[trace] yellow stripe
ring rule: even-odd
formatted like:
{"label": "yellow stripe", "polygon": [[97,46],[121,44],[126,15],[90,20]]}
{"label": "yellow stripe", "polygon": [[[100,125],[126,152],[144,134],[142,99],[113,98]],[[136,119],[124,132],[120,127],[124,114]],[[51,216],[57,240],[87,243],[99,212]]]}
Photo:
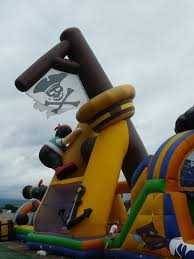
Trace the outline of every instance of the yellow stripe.
{"label": "yellow stripe", "polygon": [[62,180],[58,180],[52,181],[51,185],[68,184],[76,182],[81,182],[83,179],[83,177],[77,177],[75,178],[70,178]]}
{"label": "yellow stripe", "polygon": [[13,227],[15,228],[19,227],[19,228],[32,230],[33,232],[33,226],[25,225],[17,225],[17,224]]}
{"label": "yellow stripe", "polygon": [[127,102],[129,103],[122,104],[121,107],[122,110],[129,108],[134,106],[133,102]]}
{"label": "yellow stripe", "polygon": [[94,127],[103,121],[111,116],[111,115],[108,111],[107,113],[103,115],[97,119],[92,123],[89,125],[93,128]]}
{"label": "yellow stripe", "polygon": [[183,135],[186,133],[184,132],[179,134],[178,134],[167,143],[166,146],[165,146],[160,154],[154,169],[153,175],[153,179],[159,179],[160,171],[161,167],[164,157],[166,154],[166,153],[173,143]]}
{"label": "yellow stripe", "polygon": [[142,172],[140,176],[132,189],[131,194],[131,203],[133,204],[138,196],[138,195],[143,187],[145,182],[147,178],[148,173],[148,169],[146,166]]}
{"label": "yellow stripe", "polygon": [[[103,115],[97,119],[92,123],[89,125],[93,128],[100,123],[106,119],[110,117],[111,117],[111,116],[110,112],[107,112],[107,113]],[[125,110],[126,109],[134,106],[133,102],[130,102],[123,104],[120,106],[121,110]]]}

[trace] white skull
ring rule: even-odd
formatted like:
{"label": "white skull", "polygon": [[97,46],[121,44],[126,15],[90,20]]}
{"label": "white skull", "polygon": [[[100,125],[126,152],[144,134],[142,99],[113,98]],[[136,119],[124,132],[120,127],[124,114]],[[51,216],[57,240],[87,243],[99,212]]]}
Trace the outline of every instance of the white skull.
{"label": "white skull", "polygon": [[58,83],[55,84],[50,87],[52,88],[49,88],[46,92],[46,93],[49,98],[49,99],[53,99],[54,101],[58,101],[62,100],[64,95],[63,92],[63,87]]}

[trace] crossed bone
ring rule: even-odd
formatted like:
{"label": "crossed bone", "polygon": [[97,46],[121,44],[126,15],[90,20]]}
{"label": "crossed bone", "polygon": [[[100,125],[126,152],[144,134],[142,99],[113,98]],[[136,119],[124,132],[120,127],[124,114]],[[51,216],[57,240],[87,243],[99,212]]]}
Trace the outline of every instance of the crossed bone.
{"label": "crossed bone", "polygon": [[74,89],[70,88],[67,88],[67,92],[65,97],[64,98],[61,102],[53,102],[45,101],[45,105],[47,106],[50,105],[57,105],[59,106],[51,111],[55,113],[56,113],[60,110],[63,105],[68,104],[72,105],[76,107],[80,104],[80,101],[70,102],[66,102],[67,98],[74,92]]}

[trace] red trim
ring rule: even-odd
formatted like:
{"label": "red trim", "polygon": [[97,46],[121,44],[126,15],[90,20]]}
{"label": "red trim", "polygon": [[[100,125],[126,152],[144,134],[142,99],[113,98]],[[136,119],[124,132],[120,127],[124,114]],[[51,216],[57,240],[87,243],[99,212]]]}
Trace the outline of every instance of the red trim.
{"label": "red trim", "polygon": [[[60,166],[55,169],[56,176],[60,175],[63,171],[64,173],[64,170],[69,168],[71,166],[75,166],[77,169],[77,165],[72,161],[70,162],[69,162],[61,166]],[[59,168],[61,168],[61,170],[56,170]]]}

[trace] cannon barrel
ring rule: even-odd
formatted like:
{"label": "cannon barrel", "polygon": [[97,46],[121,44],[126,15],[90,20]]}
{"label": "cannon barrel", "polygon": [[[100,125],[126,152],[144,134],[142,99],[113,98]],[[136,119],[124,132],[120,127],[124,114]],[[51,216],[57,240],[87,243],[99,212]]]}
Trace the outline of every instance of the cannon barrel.
{"label": "cannon barrel", "polygon": [[35,199],[42,200],[43,197],[47,189],[47,186],[43,185],[39,187],[34,187],[30,185],[28,185],[24,187],[22,193],[24,198],[26,199],[30,199],[34,198]]}

